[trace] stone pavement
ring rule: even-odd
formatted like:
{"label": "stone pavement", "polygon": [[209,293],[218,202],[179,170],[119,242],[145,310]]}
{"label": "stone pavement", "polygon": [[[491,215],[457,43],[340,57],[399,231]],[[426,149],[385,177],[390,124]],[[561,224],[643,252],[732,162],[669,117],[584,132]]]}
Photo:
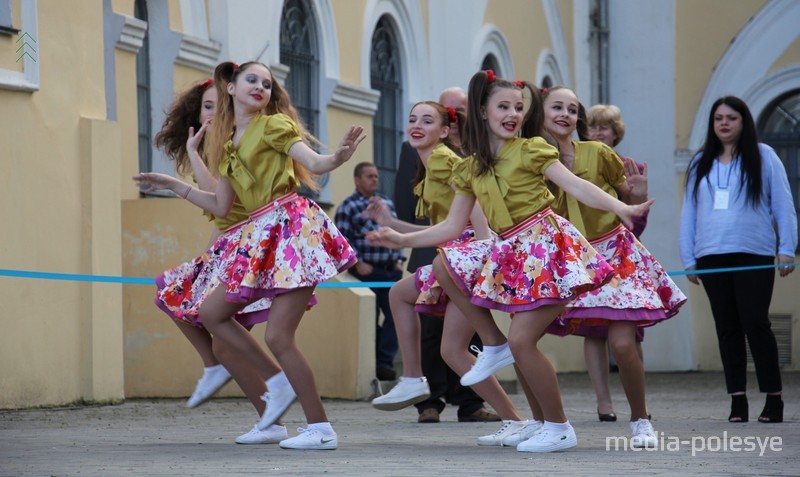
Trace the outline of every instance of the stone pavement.
{"label": "stone pavement", "polygon": [[[754,374],[749,377],[750,423],[728,424],[729,403],[721,373],[650,373],[647,377],[649,406],[661,448],[652,451],[606,448],[607,436],[629,437],[624,397],[617,376],[612,374],[612,392],[620,422],[599,423],[592,390],[586,374],[559,374],[565,408],[578,436],[578,448],[551,454],[518,453],[514,448],[476,447],[475,437],[494,432],[499,426],[494,423],[457,423],[455,408],[447,407],[439,424],[417,424],[415,408],[392,412],[375,411],[367,402],[325,401],[326,409],[340,438],[338,451],[285,451],[275,445],[247,446],[233,444],[234,437],[249,430],[258,419],[245,399],[216,399],[195,410],[186,409],[183,400],[130,400],[120,405],[13,411],[0,411],[0,476],[95,476],[346,475],[411,476],[530,475],[538,473],[561,475],[682,475],[705,476],[756,475],[800,475],[800,374],[784,372],[785,423],[767,424],[755,422],[765,399],[757,391]],[[298,403],[285,416],[291,435],[304,421]],[[529,410],[522,394],[513,394],[512,399],[526,418]]]}

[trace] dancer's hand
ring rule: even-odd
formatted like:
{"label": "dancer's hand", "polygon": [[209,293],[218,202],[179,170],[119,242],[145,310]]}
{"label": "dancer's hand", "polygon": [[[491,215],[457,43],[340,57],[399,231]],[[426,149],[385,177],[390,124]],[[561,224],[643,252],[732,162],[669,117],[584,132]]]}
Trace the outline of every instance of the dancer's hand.
{"label": "dancer's hand", "polygon": [[390,224],[392,219],[391,211],[383,200],[376,196],[370,197],[370,202],[366,209],[361,214],[363,217],[373,221],[382,226],[386,226]]}
{"label": "dancer's hand", "polygon": [[648,191],[648,184],[647,165],[645,162],[641,172],[636,164],[633,160],[626,158],[621,161],[623,161],[628,186],[630,187],[629,198],[631,204],[638,204],[643,202],[647,199]]}
{"label": "dancer's hand", "polygon": [[143,192],[150,192],[158,190],[171,190],[177,193],[180,189],[183,197],[186,188],[190,188],[192,187],[186,184],[174,177],[165,174],[157,173],[144,173],[144,172],[132,177],[133,181],[140,187]]}
{"label": "dancer's hand", "polygon": [[335,159],[338,164],[341,164],[350,159],[360,143],[367,137],[363,134],[364,128],[361,126],[351,126],[347,133],[343,137],[335,153]]}
{"label": "dancer's hand", "polygon": [[624,226],[630,230],[633,226],[633,218],[645,215],[649,210],[655,199],[651,199],[641,204],[633,205],[627,205],[617,214],[623,223]]}
{"label": "dancer's hand", "polygon": [[368,232],[365,237],[369,245],[398,249],[404,247],[404,244],[402,243],[403,235],[388,227],[385,227],[378,230]]}
{"label": "dancer's hand", "polygon": [[205,122],[205,123],[201,125],[200,129],[195,133],[194,127],[190,127],[187,141],[186,146],[187,153],[197,153],[199,146],[202,141],[204,134],[211,123],[211,118]]}

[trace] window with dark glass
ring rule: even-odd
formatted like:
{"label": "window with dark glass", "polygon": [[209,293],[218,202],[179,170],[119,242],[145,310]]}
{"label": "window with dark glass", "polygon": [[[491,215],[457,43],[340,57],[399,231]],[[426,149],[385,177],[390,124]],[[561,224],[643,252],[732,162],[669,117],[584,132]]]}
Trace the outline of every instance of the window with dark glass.
{"label": "window with dark glass", "polygon": [[502,72],[499,69],[497,58],[492,54],[487,54],[484,58],[481,67],[482,70],[493,70],[498,77],[502,76]]}
{"label": "window with dark glass", "polygon": [[761,115],[758,121],[758,130],[760,141],[769,145],[773,148],[781,159],[786,169],[791,191],[793,196],[795,208],[800,212],[800,89],[789,92],[779,97],[768,106]]}
{"label": "window with dark glass", "polygon": [[[152,170],[152,148],[151,144],[152,138],[151,99],[151,92],[149,58],[149,33],[145,32],[143,43],[136,56],[136,79],[137,89],[138,135],[139,170],[147,172]],[[134,13],[135,18],[147,22],[148,18],[146,0],[135,0]]]}
{"label": "window with dark glass", "polygon": [[378,22],[372,37],[370,65],[371,88],[380,92],[380,98],[373,122],[374,163],[379,171],[380,192],[390,197],[394,197],[394,188],[397,165],[402,138],[402,103],[401,68],[396,31],[388,17],[384,16]]}

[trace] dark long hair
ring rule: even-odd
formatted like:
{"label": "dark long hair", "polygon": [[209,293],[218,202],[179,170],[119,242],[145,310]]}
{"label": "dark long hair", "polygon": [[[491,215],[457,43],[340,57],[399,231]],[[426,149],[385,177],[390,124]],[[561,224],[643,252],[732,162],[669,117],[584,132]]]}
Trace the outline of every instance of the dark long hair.
{"label": "dark long hair", "polygon": [[[196,132],[201,126],[199,119],[202,106],[202,98],[205,92],[210,87],[214,86],[209,80],[202,83],[194,85],[179,95],[166,112],[164,121],[161,128],[154,138],[154,145],[165,152],[168,158],[176,161],[176,168],[178,172],[185,175],[192,172],[186,149],[186,143],[188,139],[188,130],[192,126]],[[199,152],[203,158],[203,143],[201,143]],[[217,175],[217,170],[211,170],[212,175]]]}
{"label": "dark long hair", "polygon": [[[740,114],[742,118],[742,130],[738,140],[732,151],[732,156],[741,155],[740,168],[740,186],[746,193],[746,202],[754,207],[760,205],[762,189],[762,160],[758,145],[758,137],[756,127],[751,113],[745,102],[736,96],[723,96],[715,101],[710,110],[706,140],[699,152],[699,158],[692,161],[686,176],[686,187],[692,187],[692,194],[693,200],[696,204],[700,182],[710,173],[714,160],[724,151],[724,147],[714,131],[714,119],[717,109],[722,105],[726,105]],[[688,183],[694,171],[694,184]]]}
{"label": "dark long hair", "polygon": [[[477,71],[470,80],[468,88],[468,100],[466,120],[461,130],[462,142],[466,155],[474,155],[476,162],[476,168],[474,172],[477,177],[489,171],[494,164],[496,159],[491,150],[489,139],[489,131],[482,112],[491,96],[499,89],[505,88],[512,89],[536,88],[532,86],[495,77],[494,72],[490,73],[486,71]],[[525,121],[530,119],[536,121],[539,117],[535,115],[526,115]],[[538,100],[534,94],[533,102]],[[532,103],[531,108],[535,107]]]}
{"label": "dark long hair", "polygon": [[[440,116],[441,126],[450,126],[453,124],[448,109],[439,103],[434,101],[423,101],[415,104],[411,109],[412,112],[418,105],[428,105],[434,108]],[[424,180],[426,173],[424,164],[417,153],[417,167],[416,174],[412,182],[412,188]],[[460,156],[461,156],[459,149],[455,146],[449,136],[440,141],[450,149]],[[455,123],[460,127],[464,124],[465,118],[464,114],[458,111],[452,110],[456,119]]]}

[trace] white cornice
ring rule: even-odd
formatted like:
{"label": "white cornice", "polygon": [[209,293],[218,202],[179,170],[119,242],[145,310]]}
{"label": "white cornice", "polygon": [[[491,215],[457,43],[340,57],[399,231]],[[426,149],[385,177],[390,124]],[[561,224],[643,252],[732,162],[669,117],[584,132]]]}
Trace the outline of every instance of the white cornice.
{"label": "white cornice", "polygon": [[215,41],[184,34],[182,36],[179,51],[175,63],[178,64],[209,72],[213,71],[217,64],[221,49],[221,44]]}
{"label": "white cornice", "polygon": [[117,48],[137,54],[143,44],[143,42],[148,26],[147,22],[125,15],[121,15],[124,19],[124,24],[119,38],[116,45]]}
{"label": "white cornice", "polygon": [[371,116],[375,115],[380,97],[380,93],[374,89],[364,88],[349,84],[339,81],[336,86],[333,93],[330,105],[341,109]]}

